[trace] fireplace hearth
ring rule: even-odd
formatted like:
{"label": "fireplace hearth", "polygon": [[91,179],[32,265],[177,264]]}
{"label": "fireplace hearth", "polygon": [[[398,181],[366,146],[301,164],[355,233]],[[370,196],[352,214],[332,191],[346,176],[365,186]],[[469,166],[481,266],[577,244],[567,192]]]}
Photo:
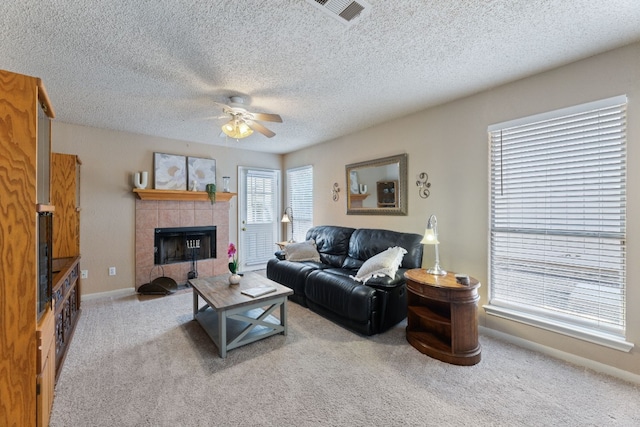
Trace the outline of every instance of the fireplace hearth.
{"label": "fireplace hearth", "polygon": [[202,226],[200,227],[185,227],[155,228],[154,239],[154,261],[156,265],[161,265],[216,258],[216,226]]}

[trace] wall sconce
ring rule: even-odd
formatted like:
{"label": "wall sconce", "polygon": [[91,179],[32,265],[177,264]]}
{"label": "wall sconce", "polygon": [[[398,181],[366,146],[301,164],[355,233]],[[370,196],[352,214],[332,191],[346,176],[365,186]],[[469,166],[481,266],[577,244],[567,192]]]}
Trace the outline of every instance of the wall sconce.
{"label": "wall sconce", "polygon": [[421,172],[418,176],[416,183],[417,188],[418,186],[419,196],[424,199],[428,198],[430,194],[430,190],[429,189],[431,185],[432,184],[428,182],[428,174],[425,172]]}
{"label": "wall sconce", "polygon": [[284,212],[281,221],[283,223],[290,223],[291,225],[291,238],[288,243],[290,243],[294,242],[293,235],[293,216],[292,209],[291,207],[287,207]]}
{"label": "wall sconce", "polygon": [[340,191],[339,185],[336,181],[333,185],[332,194],[332,198],[334,202],[337,202],[339,199],[339,194],[338,194]]}
{"label": "wall sconce", "polygon": [[435,215],[431,215],[428,220],[424,236],[421,242],[422,244],[426,244],[435,245],[435,264],[433,268],[427,270],[427,273],[435,275],[445,275],[448,273],[439,267],[439,255],[438,248],[439,242],[437,239],[437,219]]}

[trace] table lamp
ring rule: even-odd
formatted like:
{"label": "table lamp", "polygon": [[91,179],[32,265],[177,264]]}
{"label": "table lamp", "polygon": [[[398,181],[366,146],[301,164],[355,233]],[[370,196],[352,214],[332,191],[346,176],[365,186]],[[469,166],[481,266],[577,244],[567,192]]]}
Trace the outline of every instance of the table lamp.
{"label": "table lamp", "polygon": [[291,225],[291,240],[289,240],[289,244],[290,243],[294,242],[293,235],[293,216],[292,209],[291,207],[287,207],[284,212],[281,221],[283,223],[290,223]]}
{"label": "table lamp", "polygon": [[437,220],[436,216],[432,214],[429,218],[427,224],[424,236],[421,242],[422,244],[426,244],[435,245],[435,263],[434,267],[427,270],[427,273],[435,275],[445,275],[448,273],[439,267],[439,255],[438,248],[439,242],[437,239]]}

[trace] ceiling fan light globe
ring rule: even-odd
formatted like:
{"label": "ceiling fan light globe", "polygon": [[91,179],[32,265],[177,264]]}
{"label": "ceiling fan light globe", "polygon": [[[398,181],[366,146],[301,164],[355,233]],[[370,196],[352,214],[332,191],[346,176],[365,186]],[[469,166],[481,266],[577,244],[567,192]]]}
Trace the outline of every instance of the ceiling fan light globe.
{"label": "ceiling fan light globe", "polygon": [[233,120],[221,126],[222,131],[228,136],[235,139],[241,139],[250,136],[254,131],[248,127],[246,123]]}
{"label": "ceiling fan light globe", "polygon": [[249,135],[253,132],[245,122],[240,122],[237,128],[241,134],[249,133],[247,134]]}

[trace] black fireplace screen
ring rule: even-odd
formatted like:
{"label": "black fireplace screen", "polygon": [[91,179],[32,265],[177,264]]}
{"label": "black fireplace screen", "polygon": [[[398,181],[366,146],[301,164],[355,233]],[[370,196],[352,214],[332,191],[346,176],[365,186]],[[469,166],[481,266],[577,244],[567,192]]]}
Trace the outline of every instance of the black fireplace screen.
{"label": "black fireplace screen", "polygon": [[206,226],[204,227],[191,227],[159,228],[155,228],[154,257],[155,264],[167,264],[206,259],[212,258],[216,258],[216,226]]}

